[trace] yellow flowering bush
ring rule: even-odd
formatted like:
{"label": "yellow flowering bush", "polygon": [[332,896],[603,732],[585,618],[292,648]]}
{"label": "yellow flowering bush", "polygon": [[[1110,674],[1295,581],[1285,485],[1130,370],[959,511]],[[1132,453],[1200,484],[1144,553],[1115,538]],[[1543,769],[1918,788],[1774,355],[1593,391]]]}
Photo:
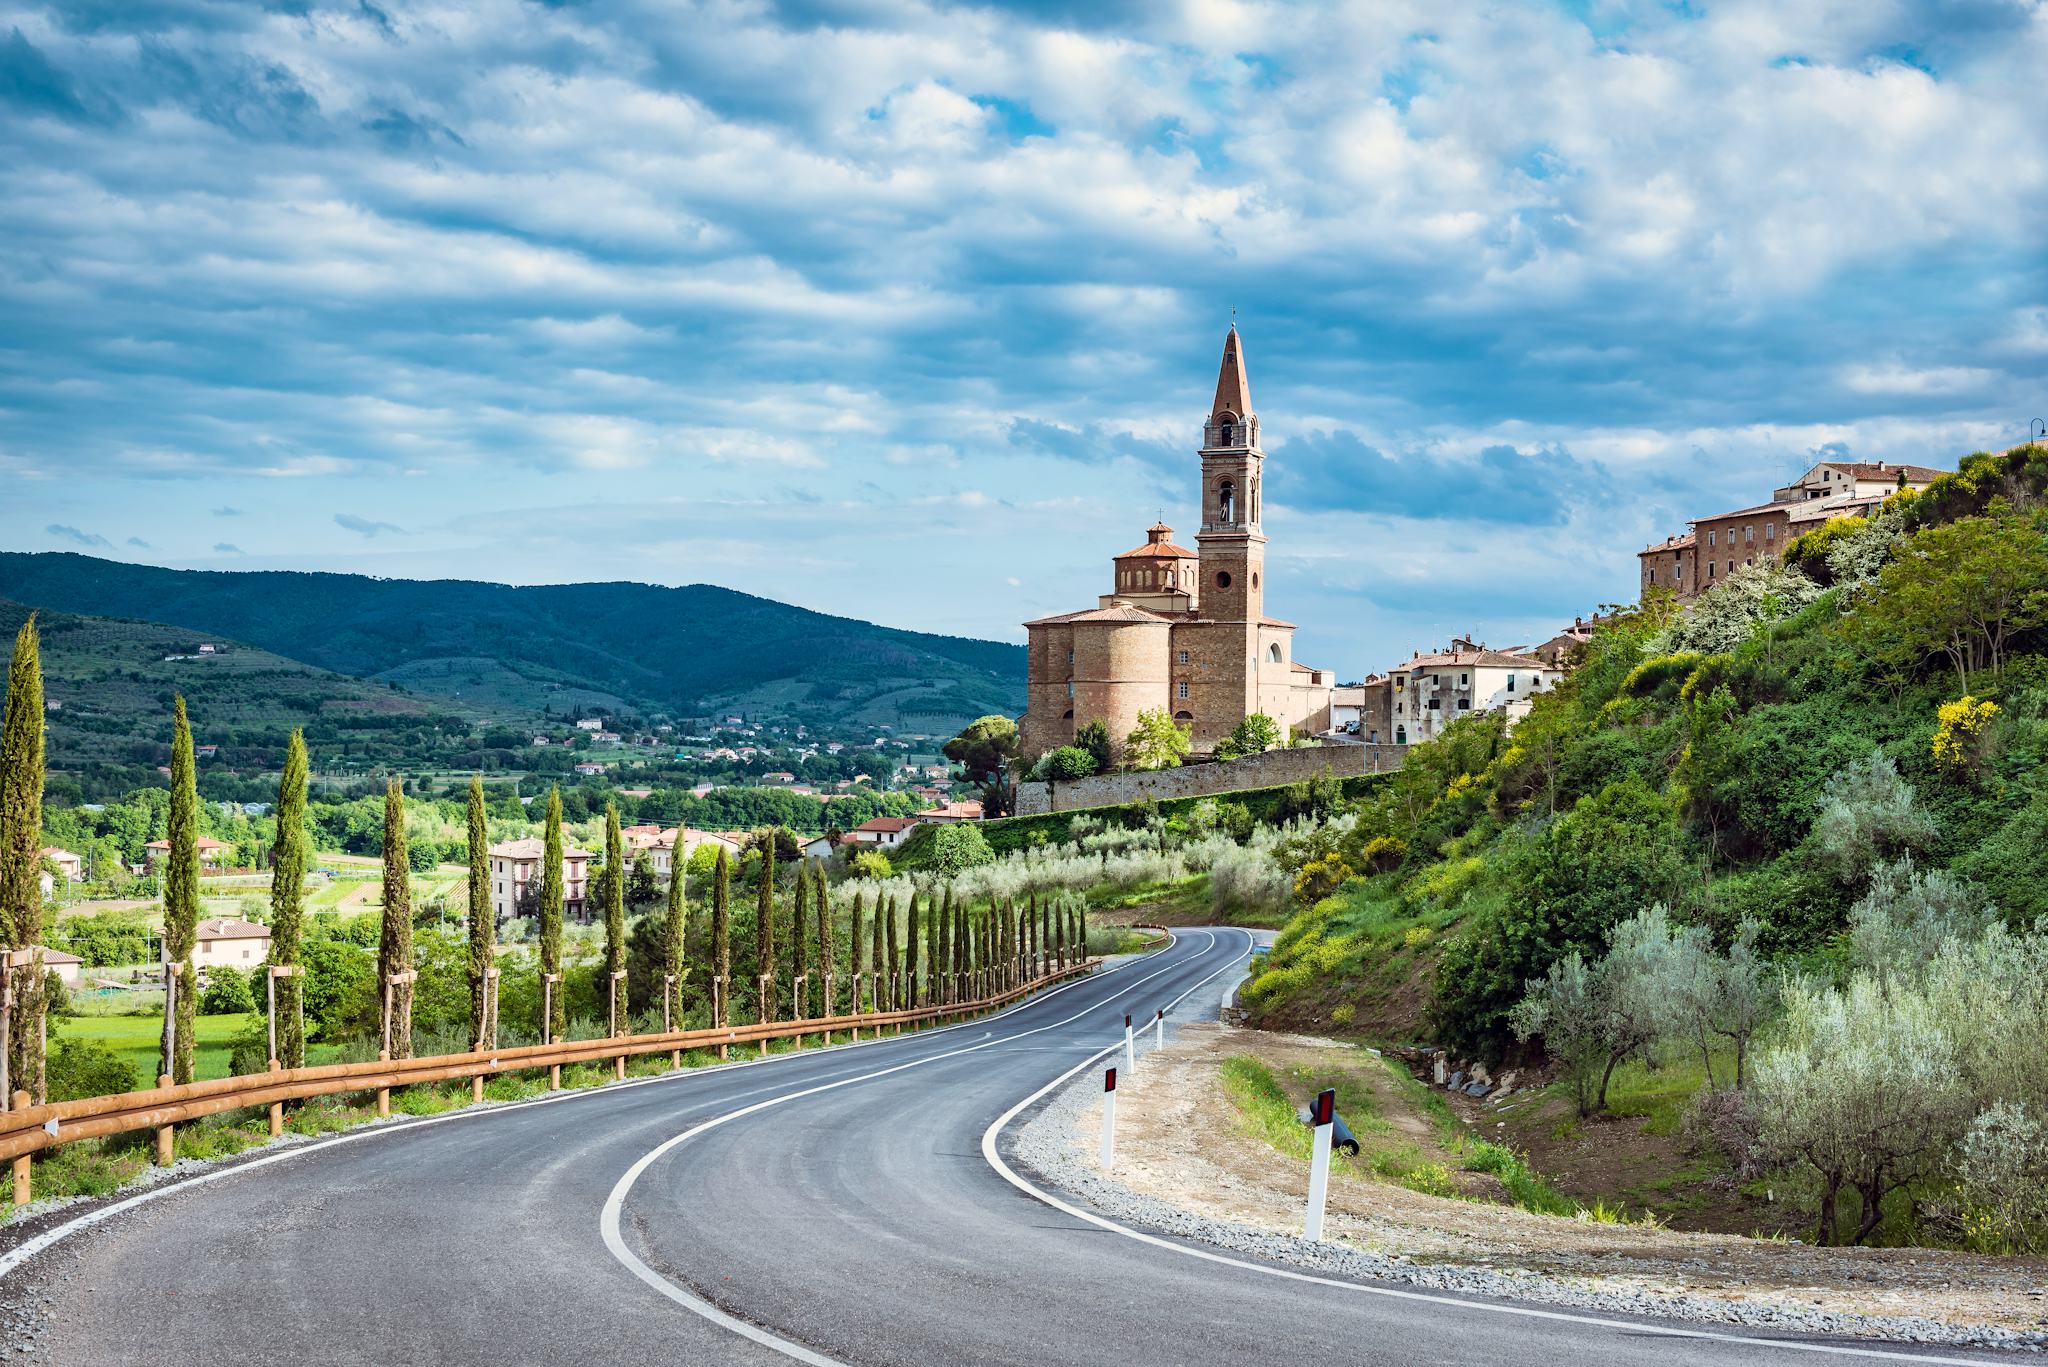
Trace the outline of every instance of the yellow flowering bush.
{"label": "yellow flowering bush", "polygon": [[1939,763],[1954,769],[1966,768],[1974,761],[1979,740],[1983,732],[2001,710],[1996,703],[1967,695],[1955,701],[1941,704],[1937,713],[1938,726],[1931,744],[1932,755]]}

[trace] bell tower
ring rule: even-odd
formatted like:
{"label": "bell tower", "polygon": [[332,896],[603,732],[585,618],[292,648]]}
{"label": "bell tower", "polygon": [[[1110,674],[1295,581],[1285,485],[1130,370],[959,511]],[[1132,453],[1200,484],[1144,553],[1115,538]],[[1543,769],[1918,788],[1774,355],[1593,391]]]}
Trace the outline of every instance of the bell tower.
{"label": "bell tower", "polygon": [[1226,339],[1212,410],[1205,424],[1201,456],[1201,522],[1197,537],[1199,561],[1199,596],[1204,620],[1247,624],[1247,654],[1256,650],[1257,627],[1263,618],[1263,452],[1260,447],[1258,418],[1252,408],[1239,336],[1234,323]]}

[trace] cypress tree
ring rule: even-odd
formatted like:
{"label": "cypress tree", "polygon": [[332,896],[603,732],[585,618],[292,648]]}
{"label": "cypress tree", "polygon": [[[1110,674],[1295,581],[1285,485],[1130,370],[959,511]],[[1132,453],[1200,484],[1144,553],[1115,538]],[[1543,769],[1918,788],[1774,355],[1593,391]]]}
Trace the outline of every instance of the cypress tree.
{"label": "cypress tree", "polygon": [[672,984],[665,984],[663,990],[669,1018],[678,1029],[683,1027],[681,999],[684,974],[686,915],[686,877],[682,835],[679,827],[672,854],[671,872],[662,937],[662,969],[665,979],[673,979]]}
{"label": "cypress tree", "polygon": [[607,802],[605,855],[607,868],[605,910],[605,965],[609,1028],[614,1034],[621,1033],[627,1024],[623,996],[624,980],[613,975],[624,973],[626,965],[626,937],[624,899],[626,875],[619,818],[615,802]]}
{"label": "cypress tree", "polygon": [[[564,885],[563,860],[562,807],[558,788],[551,788],[545,813],[539,918],[540,947],[540,970],[543,975],[560,975],[562,970]],[[565,983],[558,981],[553,985],[545,1032],[549,1039],[560,1041],[566,1029]]]}
{"label": "cypress tree", "polygon": [[490,1046],[495,1035],[495,1005],[490,990],[488,972],[495,964],[495,911],[489,896],[488,839],[484,792],[480,775],[473,775],[469,785],[467,807],[469,952],[468,965],[473,1027],[473,1048],[480,1051]]}
{"label": "cypress tree", "polygon": [[767,982],[766,998],[759,1006],[761,1020],[768,1021],[776,1018],[775,982],[777,961],[774,927],[774,887],[776,852],[776,829],[770,828],[764,837],[756,910],[757,964],[756,996],[760,995],[759,979],[765,978]]}
{"label": "cypress tree", "polygon": [[808,908],[810,892],[809,870],[800,863],[792,894],[791,933],[793,1003],[798,1019],[809,1016],[810,987],[808,965]]}
{"label": "cypress tree", "polygon": [[835,1013],[835,1004],[825,990],[825,977],[834,973],[836,961],[835,948],[833,941],[829,883],[821,864],[813,868],[816,926],[820,979],[817,992],[822,1006],[821,1014],[828,1017]]}
{"label": "cypress tree", "polygon": [[903,984],[903,964],[896,907],[893,897],[889,904],[889,917],[887,925],[887,980],[890,985],[890,995],[891,1009],[901,1009],[904,1004],[902,988]]}
{"label": "cypress tree", "polygon": [[893,920],[893,898],[887,899],[887,904],[878,894],[870,936],[871,969],[875,984],[874,1001],[877,1010],[887,1011],[888,1007],[888,983],[885,971],[885,962],[887,951],[887,933],[884,925]]}
{"label": "cypress tree", "polygon": [[[387,782],[383,847],[383,896],[379,964],[380,984],[389,983],[392,976],[413,970],[412,912],[408,845],[405,828],[402,782],[394,778]],[[411,1030],[414,982],[390,983],[390,1054],[393,1059],[410,1058],[412,1053]]]}
{"label": "cypress tree", "polygon": [[1034,980],[1042,970],[1041,943],[1039,936],[1038,907],[1035,889],[1028,896],[1024,934],[1024,950],[1027,962],[1027,977]]}
{"label": "cypress tree", "polygon": [[[36,619],[32,613],[17,634],[10,663],[4,719],[0,719],[0,948],[23,948],[42,944],[44,910],[41,890],[42,808],[46,758],[44,700]],[[38,1104],[47,1098],[46,1073],[43,1052],[43,1021],[47,1003],[46,976],[31,966],[12,971],[13,1004],[9,1041],[9,1090],[27,1090]],[[0,1097],[0,1110],[11,1105],[12,1095]]]}
{"label": "cypress tree", "polygon": [[[865,966],[867,927],[864,894],[856,893],[853,904],[849,931],[851,956],[850,961],[850,973],[856,975],[864,974]],[[851,1014],[860,1014],[862,1010],[862,994],[857,988],[852,991],[851,1004]]]}
{"label": "cypress tree", "polygon": [[909,908],[909,917],[906,935],[905,992],[907,1005],[915,1006],[923,1004],[923,994],[920,983],[920,952],[922,944],[920,933],[920,912],[917,897],[913,893]]}
{"label": "cypress tree", "polygon": [[[302,732],[295,728],[290,735],[276,806],[276,836],[272,854],[271,927],[270,964],[281,967],[301,964],[304,881],[308,856],[304,827],[309,765]],[[304,1066],[304,1038],[301,1019],[302,977],[294,975],[276,978],[276,1045],[278,1062],[286,1069]]]}
{"label": "cypress tree", "polygon": [[167,972],[176,974],[175,1045],[172,1057],[164,1058],[159,1073],[169,1074],[175,1083],[192,1082],[197,989],[193,959],[199,910],[198,883],[196,770],[191,732],[183,698],[179,695],[174,702],[174,735],[171,762],[171,793],[167,824],[167,850],[164,865],[164,956],[171,962]]}
{"label": "cypress tree", "polygon": [[934,971],[941,976],[940,993],[942,1000],[946,999],[951,980],[952,960],[952,921],[954,906],[952,885],[948,883],[934,929],[936,950],[933,960]]}
{"label": "cypress tree", "polygon": [[730,914],[731,866],[726,849],[721,845],[718,849],[714,870],[712,906],[713,964],[718,997],[713,1025],[722,1027],[730,1022],[731,971]]}

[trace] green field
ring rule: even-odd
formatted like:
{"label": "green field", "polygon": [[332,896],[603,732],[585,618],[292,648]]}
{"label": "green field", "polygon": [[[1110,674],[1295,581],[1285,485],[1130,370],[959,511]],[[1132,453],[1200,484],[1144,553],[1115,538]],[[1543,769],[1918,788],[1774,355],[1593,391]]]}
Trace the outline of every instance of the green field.
{"label": "green field", "polygon": [[[63,1039],[92,1040],[106,1045],[131,1063],[138,1087],[152,1084],[160,1057],[163,1023],[158,1016],[104,1016],[67,1018],[53,1024],[52,1048]],[[238,1014],[197,1017],[195,1078],[206,1079],[229,1076],[231,1043],[250,1017]],[[335,1050],[316,1046],[308,1048],[309,1062],[324,1062]]]}

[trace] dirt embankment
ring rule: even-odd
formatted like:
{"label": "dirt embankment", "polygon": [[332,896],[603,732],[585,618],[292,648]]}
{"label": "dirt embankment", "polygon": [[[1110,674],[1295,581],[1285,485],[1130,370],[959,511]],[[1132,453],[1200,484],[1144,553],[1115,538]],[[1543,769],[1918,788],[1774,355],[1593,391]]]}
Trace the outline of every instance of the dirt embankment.
{"label": "dirt embankment", "polygon": [[[1788,1241],[1539,1215],[1498,1201],[1505,1192],[1492,1177],[1457,1170],[1458,1157],[1432,1118],[1419,1112],[1398,1079],[1371,1054],[1336,1042],[1214,1025],[1181,1026],[1172,1045],[1145,1058],[1128,1086],[1119,1087],[1117,1182],[1138,1193],[1206,1216],[1276,1233],[1300,1233],[1307,1167],[1254,1133],[1226,1091],[1220,1068],[1232,1056],[1253,1056],[1268,1067],[1294,1100],[1306,1100],[1307,1086],[1295,1070],[1322,1079],[1339,1070],[1372,1092],[1384,1131],[1443,1165],[1463,1199],[1428,1195],[1373,1179],[1364,1162],[1340,1158],[1333,1167],[1326,1238],[1418,1263],[1450,1262],[1570,1279],[1582,1285],[1661,1297],[1697,1296],[1880,1317],[1912,1317],[1956,1325],[1993,1325],[2025,1332],[2048,1327],[2048,1261],[1982,1257],[1924,1250],[1822,1249]],[[1076,1121],[1076,1144],[1090,1148],[1100,1111],[1088,1111]]]}

